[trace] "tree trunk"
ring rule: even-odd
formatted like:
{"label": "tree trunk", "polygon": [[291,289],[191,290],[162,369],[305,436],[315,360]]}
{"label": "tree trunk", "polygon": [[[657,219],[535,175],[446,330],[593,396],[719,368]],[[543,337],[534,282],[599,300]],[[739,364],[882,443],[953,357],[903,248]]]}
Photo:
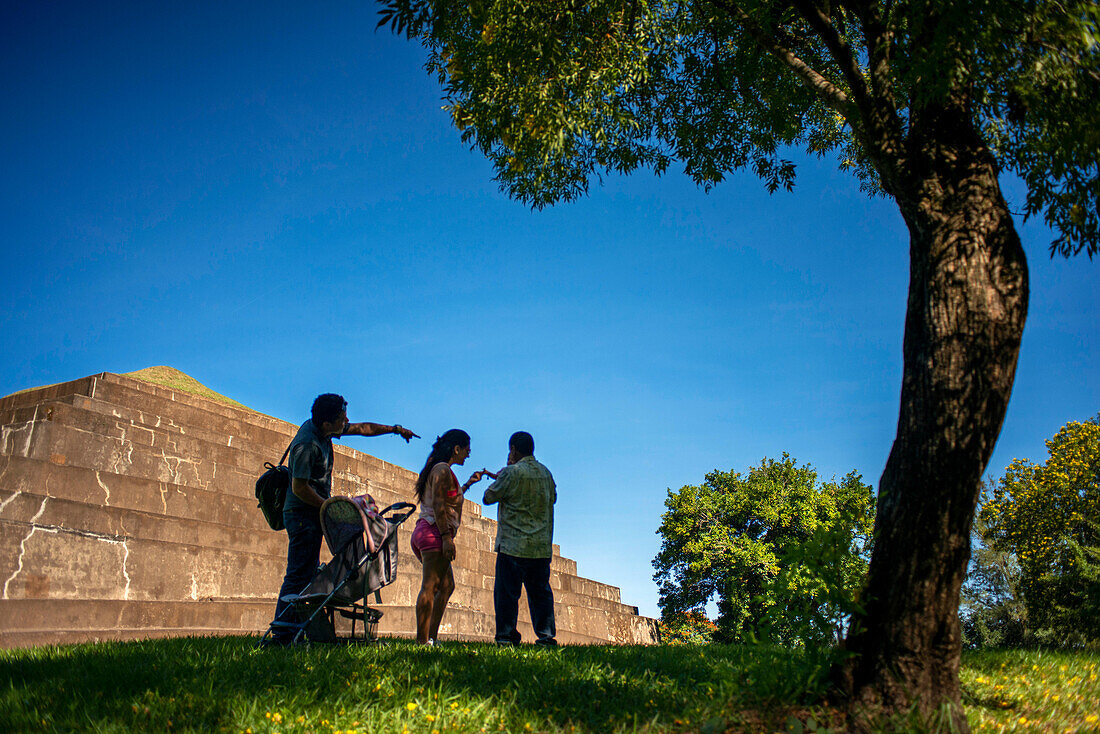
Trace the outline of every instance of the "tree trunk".
{"label": "tree trunk", "polygon": [[963,110],[942,109],[912,123],[908,158],[888,185],[909,228],[911,271],[904,340],[904,370],[897,435],[879,485],[874,548],[863,598],[864,614],[854,621],[845,645],[855,655],[838,670],[841,688],[852,708],[854,729],[866,728],[877,716],[916,713],[928,723],[946,713],[961,732],[969,731],[960,703],[959,672],[961,641],[957,606],[970,555],[970,532],[982,476],[1000,431],[1011,392],[1028,303],[1028,275],[1024,252],[999,186],[994,160]]}

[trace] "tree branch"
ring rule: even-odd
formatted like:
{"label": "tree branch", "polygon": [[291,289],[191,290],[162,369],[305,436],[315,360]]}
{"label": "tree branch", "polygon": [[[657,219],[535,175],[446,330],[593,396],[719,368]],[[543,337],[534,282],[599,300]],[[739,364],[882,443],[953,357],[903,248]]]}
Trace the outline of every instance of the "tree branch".
{"label": "tree branch", "polygon": [[889,18],[891,3],[887,3],[885,16],[880,12],[876,4],[872,2],[853,1],[845,4],[859,20],[867,48],[871,93],[875,97],[883,100],[890,105],[891,109],[895,109],[894,89],[891,66],[893,58],[895,31],[891,24],[883,18]]}
{"label": "tree branch", "polygon": [[784,43],[780,33],[771,34],[766,32],[751,19],[748,14],[737,5],[736,0],[712,0],[714,4],[731,16],[750,34],[757,43],[798,75],[822,101],[849,119],[858,115],[858,110],[848,95],[792,51],[789,44]]}
{"label": "tree branch", "polygon": [[840,36],[829,14],[811,0],[792,0],[792,4],[802,15],[825,44],[852,92],[857,105],[862,109],[868,104],[870,95],[861,69],[850,45]]}

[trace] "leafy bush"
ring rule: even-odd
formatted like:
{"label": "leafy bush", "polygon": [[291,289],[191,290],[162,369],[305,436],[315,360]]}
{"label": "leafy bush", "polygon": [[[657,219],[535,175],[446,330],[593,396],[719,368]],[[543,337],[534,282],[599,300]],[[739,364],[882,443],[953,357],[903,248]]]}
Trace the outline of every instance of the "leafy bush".
{"label": "leafy bush", "polygon": [[715,639],[722,642],[765,641],[798,646],[839,640],[865,575],[874,515],[873,492],[854,471],[838,482],[818,483],[816,471],[784,454],[779,461],[765,459],[746,473],[714,471],[706,475],[704,484],[669,491],[659,532],[664,542],[654,562],[664,620],[702,609],[715,599],[719,612]]}
{"label": "leafy bush", "polygon": [[667,644],[704,644],[712,642],[718,626],[706,617],[705,611],[693,610],[687,612],[671,614],[669,619],[662,619],[660,623],[661,641]]}

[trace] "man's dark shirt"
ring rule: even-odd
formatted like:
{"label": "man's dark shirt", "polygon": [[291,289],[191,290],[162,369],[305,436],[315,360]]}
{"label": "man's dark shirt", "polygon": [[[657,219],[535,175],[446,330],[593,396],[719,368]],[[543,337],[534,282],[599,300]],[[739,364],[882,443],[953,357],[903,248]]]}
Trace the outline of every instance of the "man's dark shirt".
{"label": "man's dark shirt", "polygon": [[[291,479],[306,479],[314,491],[324,500],[331,496],[333,458],[333,447],[331,437],[322,437],[315,428],[312,420],[307,420],[300,428],[291,445],[288,460]],[[286,493],[285,510],[315,509],[298,498],[292,490]]]}

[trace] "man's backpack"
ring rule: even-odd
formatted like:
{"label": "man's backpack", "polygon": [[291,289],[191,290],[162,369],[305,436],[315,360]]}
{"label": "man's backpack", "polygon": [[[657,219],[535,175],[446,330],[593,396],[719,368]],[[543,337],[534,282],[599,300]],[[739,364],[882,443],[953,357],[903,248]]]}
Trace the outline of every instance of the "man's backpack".
{"label": "man's backpack", "polygon": [[264,466],[266,470],[256,481],[255,492],[259,507],[263,513],[268,524],[274,530],[279,531],[284,529],[283,512],[286,495],[290,485],[290,471],[284,464],[290,450],[289,445],[277,467],[269,462],[265,462]]}

